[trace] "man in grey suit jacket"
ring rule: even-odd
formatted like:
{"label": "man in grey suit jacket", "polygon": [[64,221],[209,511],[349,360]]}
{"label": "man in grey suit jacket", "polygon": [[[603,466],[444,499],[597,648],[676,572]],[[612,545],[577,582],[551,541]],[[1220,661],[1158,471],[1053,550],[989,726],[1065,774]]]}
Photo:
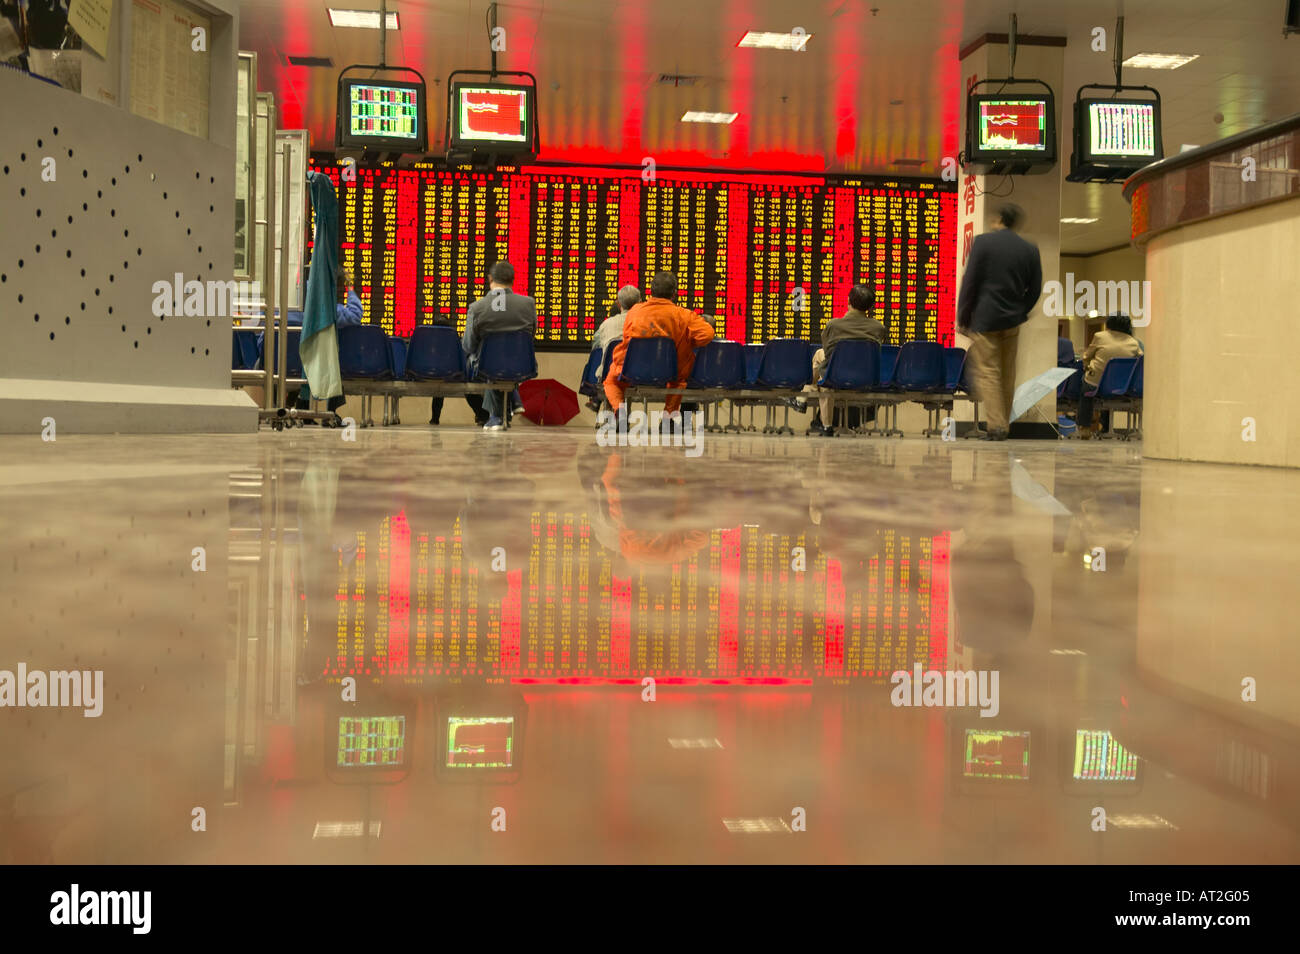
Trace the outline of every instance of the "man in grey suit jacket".
{"label": "man in grey suit jacket", "polygon": [[[512,287],[515,277],[515,269],[507,261],[497,261],[488,271],[489,289],[487,294],[470,305],[467,311],[467,320],[462,342],[471,378],[477,368],[484,337],[493,333],[524,330],[536,333],[536,306],[533,298],[513,293]],[[485,392],[483,404],[489,415],[485,430],[500,430],[503,426],[503,409],[499,392]]]}

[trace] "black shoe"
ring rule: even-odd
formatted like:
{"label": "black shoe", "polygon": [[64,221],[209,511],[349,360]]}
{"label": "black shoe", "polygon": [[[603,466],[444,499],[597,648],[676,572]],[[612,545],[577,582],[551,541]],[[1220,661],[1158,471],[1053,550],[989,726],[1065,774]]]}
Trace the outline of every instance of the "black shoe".
{"label": "black shoe", "polygon": [[984,439],[990,441],[1004,441],[1008,439],[1008,430],[990,430]]}
{"label": "black shoe", "polygon": [[438,419],[430,419],[429,424],[432,426],[439,426],[440,422]]}

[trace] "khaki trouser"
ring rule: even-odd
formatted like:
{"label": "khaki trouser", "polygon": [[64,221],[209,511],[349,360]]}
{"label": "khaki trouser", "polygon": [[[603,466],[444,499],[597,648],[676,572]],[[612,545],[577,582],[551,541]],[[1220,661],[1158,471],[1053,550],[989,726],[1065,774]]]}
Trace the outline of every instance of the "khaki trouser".
{"label": "khaki trouser", "polygon": [[981,333],[970,333],[971,344],[968,350],[967,359],[971,367],[971,378],[977,400],[984,405],[989,433],[1008,430],[1010,412],[1015,390],[1015,373],[1020,327]]}

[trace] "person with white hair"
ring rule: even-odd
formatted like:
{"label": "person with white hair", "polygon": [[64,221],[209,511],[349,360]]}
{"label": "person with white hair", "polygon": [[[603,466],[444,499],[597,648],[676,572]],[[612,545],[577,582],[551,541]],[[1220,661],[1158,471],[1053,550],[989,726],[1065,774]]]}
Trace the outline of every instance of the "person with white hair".
{"label": "person with white hair", "polygon": [[640,290],[632,285],[625,285],[618,291],[616,301],[618,311],[605,319],[597,330],[593,338],[592,351],[602,353],[611,343],[622,339],[625,318],[629,310],[643,299]]}

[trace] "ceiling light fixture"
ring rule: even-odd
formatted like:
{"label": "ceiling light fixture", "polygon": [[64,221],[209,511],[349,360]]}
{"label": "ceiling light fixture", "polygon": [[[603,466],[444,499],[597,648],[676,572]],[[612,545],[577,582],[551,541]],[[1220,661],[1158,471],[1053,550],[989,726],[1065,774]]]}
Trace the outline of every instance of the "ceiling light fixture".
{"label": "ceiling light fixture", "polygon": [[735,121],[738,117],[738,113],[729,113],[694,111],[688,111],[680,118],[682,122],[729,124]]}
{"label": "ceiling light fixture", "polygon": [[[338,27],[380,29],[380,11],[327,8],[331,26]],[[400,29],[397,12],[389,12],[387,16],[387,29],[395,31]]]}
{"label": "ceiling light fixture", "polygon": [[1064,217],[1060,219],[1060,224],[1092,224],[1100,220],[1096,218]]}
{"label": "ceiling light fixture", "polygon": [[1123,66],[1138,69],[1176,69],[1198,58],[1200,54],[1189,54],[1139,53],[1123,61]]}
{"label": "ceiling light fixture", "polygon": [[807,43],[813,34],[803,32],[795,33],[778,33],[755,31],[747,31],[738,43],[736,47],[762,49],[772,49],[788,51],[797,51],[806,50]]}

